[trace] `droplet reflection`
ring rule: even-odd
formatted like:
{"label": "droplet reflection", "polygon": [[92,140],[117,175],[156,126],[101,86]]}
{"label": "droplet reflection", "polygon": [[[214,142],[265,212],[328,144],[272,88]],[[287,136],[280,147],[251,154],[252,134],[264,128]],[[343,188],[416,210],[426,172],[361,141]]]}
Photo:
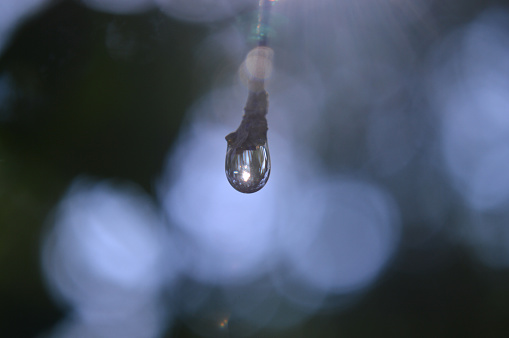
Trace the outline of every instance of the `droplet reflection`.
{"label": "droplet reflection", "polygon": [[227,178],[232,187],[243,193],[253,193],[264,187],[270,175],[270,156],[267,141],[265,144],[256,146],[251,149],[240,147],[235,148],[228,145],[225,164],[225,170]]}

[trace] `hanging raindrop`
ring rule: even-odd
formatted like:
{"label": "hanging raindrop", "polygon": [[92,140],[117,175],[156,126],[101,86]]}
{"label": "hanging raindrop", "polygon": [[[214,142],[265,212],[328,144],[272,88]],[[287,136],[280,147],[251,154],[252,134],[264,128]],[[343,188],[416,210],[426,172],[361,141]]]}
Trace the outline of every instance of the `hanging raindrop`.
{"label": "hanging raindrop", "polygon": [[239,72],[240,78],[248,87],[249,93],[241,124],[236,131],[226,136],[227,146],[227,151],[225,163],[225,170],[227,178],[232,187],[242,193],[253,193],[264,187],[269,177],[271,168],[270,158],[267,140],[267,132],[268,128],[266,117],[268,110],[268,94],[265,89],[265,81],[271,75],[273,51],[267,45],[267,29],[269,14],[273,0],[259,0],[259,14],[257,26],[258,46],[248,54]]}
{"label": "hanging raindrop", "polygon": [[268,95],[266,91],[259,92],[250,92],[246,106],[244,110],[245,114],[239,127],[236,131],[226,136],[227,144],[227,150],[225,164],[225,172],[228,180],[232,187],[241,192],[246,193],[252,193],[257,191],[264,187],[269,177],[271,168],[270,157],[267,139],[267,122],[265,117],[268,109]]}

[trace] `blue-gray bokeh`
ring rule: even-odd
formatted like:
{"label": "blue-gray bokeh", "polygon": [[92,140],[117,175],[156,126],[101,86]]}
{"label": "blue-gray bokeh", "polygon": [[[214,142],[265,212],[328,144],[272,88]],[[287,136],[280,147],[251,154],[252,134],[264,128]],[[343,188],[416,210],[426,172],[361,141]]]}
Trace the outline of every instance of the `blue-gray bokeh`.
{"label": "blue-gray bokeh", "polygon": [[[157,181],[157,201],[152,200],[132,184],[77,178],[57,206],[44,241],[42,266],[54,298],[71,308],[68,319],[54,330],[57,337],[97,336],[158,337],[171,322],[172,314],[180,311],[190,316],[211,316],[215,331],[192,324],[199,334],[218,335],[231,318],[241,318],[253,329],[290,326],[325,308],[345,309],[374,285],[403,246],[424,242],[449,224],[446,211],[452,200],[464,210],[461,225],[446,229],[455,240],[471,248],[471,255],[490,268],[509,267],[509,114],[509,25],[509,11],[500,7],[490,8],[464,27],[438,40],[429,56],[423,57],[407,30],[423,27],[425,36],[434,32],[428,1],[331,1],[279,0],[274,7],[274,68],[269,81],[269,145],[272,158],[272,175],[266,187],[256,194],[242,195],[232,189],[224,176],[225,135],[237,128],[247,91],[235,72],[252,46],[239,26],[233,23],[212,31],[196,49],[196,67],[214,79],[209,92],[196,99],[177,140]],[[91,8],[117,14],[135,13],[157,7],[172,17],[197,24],[229,19],[256,5],[256,1],[83,0]],[[10,13],[0,10],[0,51],[19,22],[44,6],[45,1],[3,1]],[[110,26],[105,42],[112,56],[128,57],[129,49]],[[0,74],[0,106],[8,104],[12,84],[7,74]],[[177,307],[178,297],[161,298],[163,294],[181,293],[189,297],[185,306]],[[421,237],[402,243],[402,233],[417,231]],[[217,296],[224,306],[216,308]]]}

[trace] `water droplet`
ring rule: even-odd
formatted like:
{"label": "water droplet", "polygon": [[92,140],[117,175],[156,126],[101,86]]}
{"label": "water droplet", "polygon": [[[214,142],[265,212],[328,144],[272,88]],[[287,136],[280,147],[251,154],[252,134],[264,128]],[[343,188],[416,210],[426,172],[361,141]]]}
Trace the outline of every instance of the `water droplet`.
{"label": "water droplet", "polygon": [[225,170],[227,178],[232,187],[243,193],[253,193],[264,187],[269,178],[271,165],[269,151],[267,141],[263,145],[259,145],[247,148],[243,147],[232,147],[228,145],[226,157]]}

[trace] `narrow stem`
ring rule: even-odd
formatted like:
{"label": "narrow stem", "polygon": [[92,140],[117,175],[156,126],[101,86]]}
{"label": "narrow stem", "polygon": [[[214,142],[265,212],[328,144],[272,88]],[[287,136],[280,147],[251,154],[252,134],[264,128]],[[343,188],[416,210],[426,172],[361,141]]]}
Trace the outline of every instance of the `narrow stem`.
{"label": "narrow stem", "polygon": [[[268,126],[266,117],[268,110],[268,94],[264,88],[264,80],[250,80],[256,81],[258,90],[250,90],[244,111],[242,122],[235,132],[230,133],[225,137],[229,147],[247,150],[251,150],[258,146],[264,145],[267,141],[267,134]],[[259,9],[257,29],[258,46],[267,46],[268,41],[267,30],[270,14],[270,10],[272,5],[271,0],[259,0]]]}
{"label": "narrow stem", "polygon": [[246,105],[244,109],[244,115],[240,125],[236,131],[227,135],[226,139],[230,147],[246,149],[252,149],[258,146],[265,144],[267,140],[267,134],[268,126],[266,117],[268,110],[268,94],[264,89],[263,91],[257,92],[250,91]]}
{"label": "narrow stem", "polygon": [[270,10],[272,6],[271,0],[259,0],[259,8],[258,19],[257,30],[258,46],[267,46],[268,42],[268,31],[270,14]]}

